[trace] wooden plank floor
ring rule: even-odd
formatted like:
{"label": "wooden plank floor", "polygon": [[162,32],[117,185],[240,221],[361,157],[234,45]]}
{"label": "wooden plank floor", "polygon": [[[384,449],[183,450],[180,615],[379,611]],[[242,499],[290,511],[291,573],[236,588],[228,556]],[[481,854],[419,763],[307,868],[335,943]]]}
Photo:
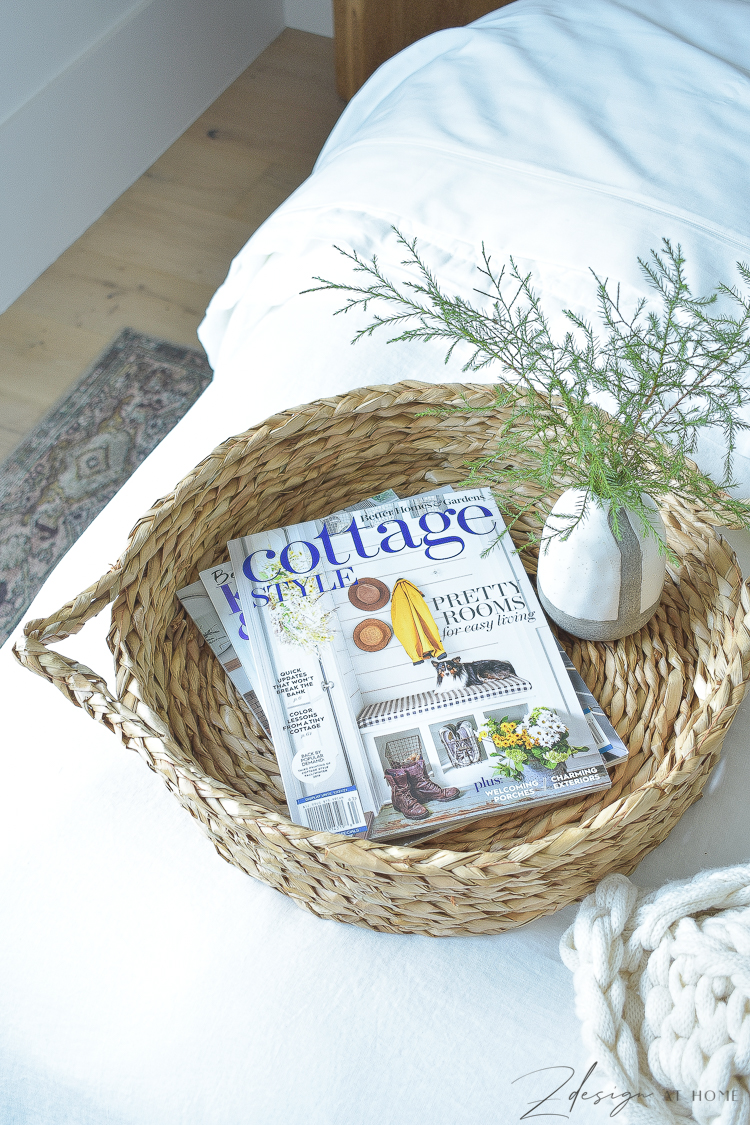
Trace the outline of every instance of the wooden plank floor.
{"label": "wooden plank floor", "polygon": [[146,172],[0,317],[0,458],[1,462],[46,412],[76,382],[124,326],[174,342],[199,347],[196,330],[212,294],[224,278],[231,260],[255,229],[308,175],[319,151],[345,104],[335,92],[333,40],[288,28]]}

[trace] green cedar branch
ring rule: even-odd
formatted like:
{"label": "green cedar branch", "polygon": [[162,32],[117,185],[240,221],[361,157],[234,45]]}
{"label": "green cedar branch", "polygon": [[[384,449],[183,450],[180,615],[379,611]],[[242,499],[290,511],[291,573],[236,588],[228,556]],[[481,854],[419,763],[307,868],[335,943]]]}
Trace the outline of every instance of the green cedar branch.
{"label": "green cedar branch", "polygon": [[[644,493],[658,500],[670,494],[700,508],[716,521],[750,529],[750,503],[733,498],[726,490],[737,486],[731,471],[739,432],[750,428],[739,412],[747,398],[750,372],[750,296],[722,282],[710,295],[694,298],[687,280],[682,249],[667,240],[638,264],[659,308],[655,311],[641,298],[631,310],[624,309],[620,291],[591,271],[596,286],[599,330],[569,310],[564,311],[573,328],[561,339],[554,338],[529,274],[523,275],[512,258],[496,272],[483,245],[481,305],[447,294],[418,251],[417,242],[394,230],[412,277],[397,284],[385,275],[375,255],[368,261],[355,252],[337,248],[363,278],[362,285],[317,278],[316,290],[340,291],[347,299],[337,313],[369,313],[370,322],[355,331],[352,344],[383,330],[392,332],[388,342],[444,342],[446,365],[459,345],[466,349],[462,372],[477,372],[496,364],[502,380],[490,407],[457,406],[430,412],[441,414],[501,409],[507,414],[499,429],[494,453],[470,464],[469,485],[491,485],[511,526],[533,508],[546,517],[561,480],[584,491],[582,503],[557,532],[566,536],[594,503],[612,508],[614,533],[619,537],[618,512],[626,507],[638,515],[644,534],[658,537]],[[713,482],[692,461],[700,430],[707,428],[722,436],[726,449],[722,479]],[[737,262],[741,281],[750,286],[750,268]],[[713,310],[720,297],[733,314]],[[536,498],[518,501],[531,490]]]}

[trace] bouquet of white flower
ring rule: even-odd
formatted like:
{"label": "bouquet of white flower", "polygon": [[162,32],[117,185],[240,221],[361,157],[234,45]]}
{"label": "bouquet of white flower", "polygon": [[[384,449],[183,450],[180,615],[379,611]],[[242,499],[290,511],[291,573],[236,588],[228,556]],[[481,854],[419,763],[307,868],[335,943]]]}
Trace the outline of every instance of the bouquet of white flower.
{"label": "bouquet of white flower", "polygon": [[297,646],[308,652],[318,653],[321,645],[329,643],[334,637],[331,621],[334,612],[327,605],[312,579],[302,580],[278,566],[263,573],[268,582],[269,612],[273,631],[283,643]]}

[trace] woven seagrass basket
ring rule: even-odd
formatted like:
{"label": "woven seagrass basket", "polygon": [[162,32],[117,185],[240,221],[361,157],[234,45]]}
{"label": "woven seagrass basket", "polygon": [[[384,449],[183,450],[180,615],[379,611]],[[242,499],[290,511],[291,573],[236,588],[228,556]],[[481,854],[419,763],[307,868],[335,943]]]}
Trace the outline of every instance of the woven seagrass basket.
{"label": "woven seagrass basket", "polygon": [[[367,388],[284,412],[221,445],[139,521],[117,566],[49,619],[29,621],[17,657],[139,753],[202,827],[224,859],[283,892],[316,915],[386,932],[439,935],[494,934],[546,914],[586,895],[608,871],[628,872],[663,839],[703,788],[746,687],[750,666],[750,598],[733,554],[701,513],[670,500],[661,510],[680,567],[669,575],[658,612],[640,633],[611,644],[583,642],[560,634],[568,653],[630,749],[630,758],[614,770],[611,790],[557,805],[495,815],[418,847],[390,846],[310,831],[289,822],[273,750],[174,595],[225,552],[226,540],[249,532],[319,517],[390,486],[405,495],[466,478],[465,462],[493,449],[500,414],[496,410],[438,418],[419,412],[466,397],[474,405],[488,406],[496,400],[491,386],[405,383]],[[99,675],[47,647],[73,633],[113,601],[110,641],[117,668],[117,697]],[[524,563],[533,574],[536,562],[530,553]]]}

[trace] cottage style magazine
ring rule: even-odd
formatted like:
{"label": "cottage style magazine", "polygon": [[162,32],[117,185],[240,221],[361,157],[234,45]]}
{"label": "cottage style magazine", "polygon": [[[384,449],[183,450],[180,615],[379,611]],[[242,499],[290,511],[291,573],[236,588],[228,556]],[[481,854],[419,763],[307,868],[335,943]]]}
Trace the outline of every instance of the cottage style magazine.
{"label": "cottage style magazine", "polygon": [[[249,706],[265,733],[271,735],[267,719],[259,698],[260,687],[254,655],[247,635],[231,561],[227,558],[200,573],[200,580],[177,592],[182,603]],[[558,641],[558,649],[588,722],[596,744],[609,769],[628,756],[628,751]],[[346,514],[382,506],[389,501],[399,502],[397,494],[390,489],[356,503],[326,518],[326,524],[331,530],[337,521],[346,520],[346,526],[352,517]],[[435,497],[453,492],[452,486],[446,486],[407,499],[411,514],[419,516],[436,504]],[[237,652],[242,654],[243,662],[238,658]]]}
{"label": "cottage style magazine", "polygon": [[228,549],[253,662],[248,676],[257,676],[257,690],[266,711],[293,822],[315,829],[392,841],[429,829],[431,833],[510,807],[534,805],[606,789],[610,784],[605,764],[551,632],[511,542],[489,489],[474,489],[397,501],[232,540]]}

